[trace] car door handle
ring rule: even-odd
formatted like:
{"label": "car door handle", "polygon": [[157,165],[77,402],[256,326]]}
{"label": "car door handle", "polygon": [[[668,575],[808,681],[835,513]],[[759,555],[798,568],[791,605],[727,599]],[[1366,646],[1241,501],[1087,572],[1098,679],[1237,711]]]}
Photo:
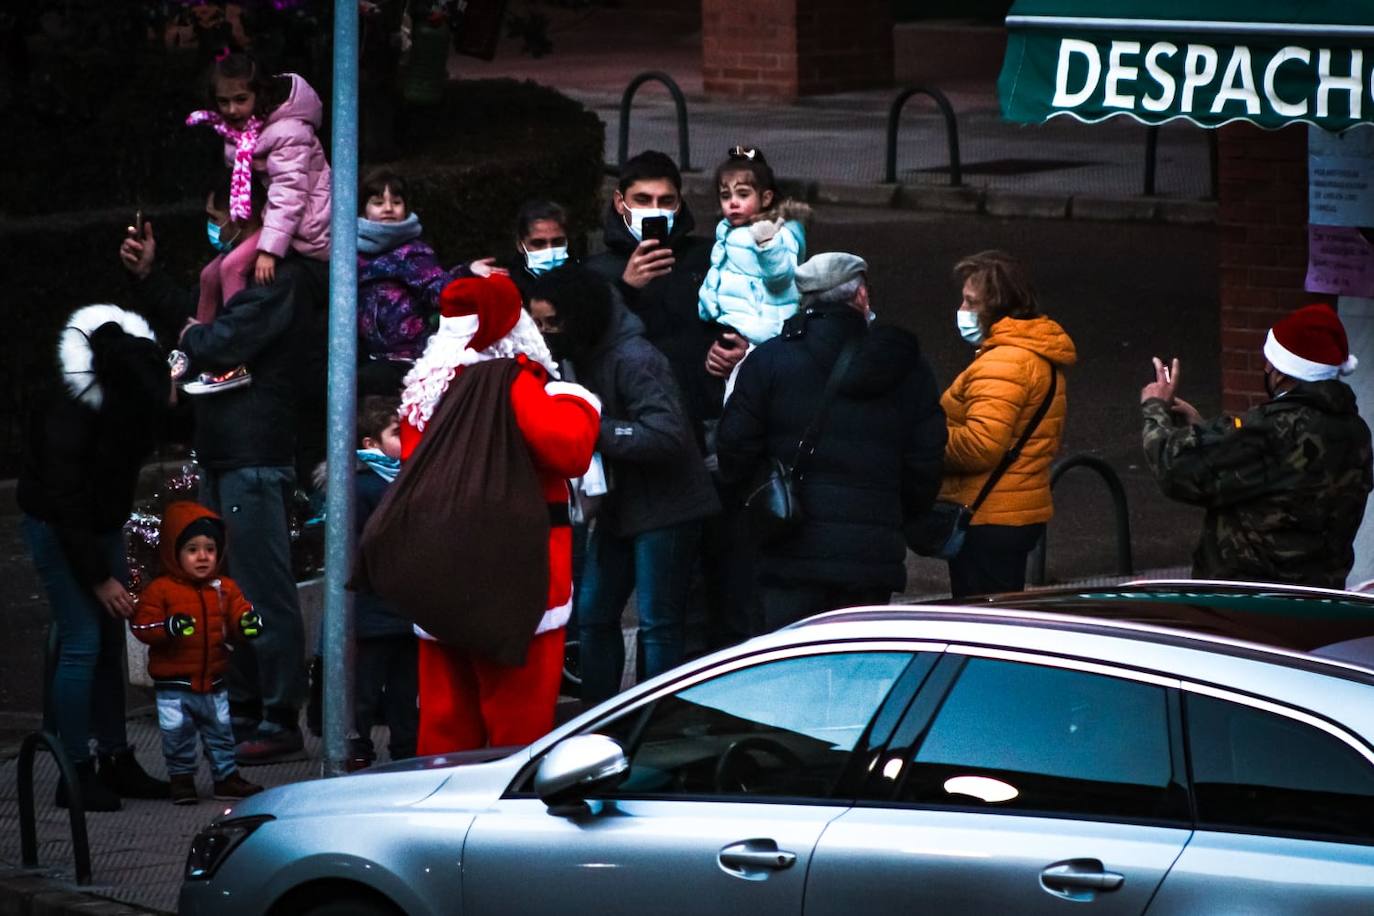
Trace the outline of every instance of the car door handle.
{"label": "car door handle", "polygon": [[776,842],[772,840],[749,840],[726,846],[719,852],[719,862],[726,869],[744,872],[763,870],[779,871],[789,868],[796,862],[797,857],[795,853],[778,849]]}
{"label": "car door handle", "polygon": [[1105,871],[1101,862],[1097,860],[1087,859],[1058,863],[1047,867],[1040,872],[1041,879],[1045,886],[1053,890],[1110,892],[1118,890],[1124,883],[1125,877],[1120,873]]}

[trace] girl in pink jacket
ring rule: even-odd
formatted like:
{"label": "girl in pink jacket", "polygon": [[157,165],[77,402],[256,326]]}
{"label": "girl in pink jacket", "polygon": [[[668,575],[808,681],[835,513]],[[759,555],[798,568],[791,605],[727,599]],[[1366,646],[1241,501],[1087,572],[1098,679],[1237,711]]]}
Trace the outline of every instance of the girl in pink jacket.
{"label": "girl in pink jacket", "polygon": [[[330,168],[316,133],[322,122],[323,105],[318,95],[301,76],[290,73],[271,76],[248,53],[225,53],[212,64],[208,91],[215,109],[192,112],[187,124],[210,124],[225,140],[225,161],[231,168],[229,217],[234,221],[248,221],[252,215],[252,184],[255,172],[266,188],[261,230],[216,257],[202,271],[196,321],[211,322],[222,303],[245,288],[251,276],[260,286],[274,281],[276,262],[290,250],[312,259],[329,259]],[[234,379],[246,378],[246,372],[233,371]]]}

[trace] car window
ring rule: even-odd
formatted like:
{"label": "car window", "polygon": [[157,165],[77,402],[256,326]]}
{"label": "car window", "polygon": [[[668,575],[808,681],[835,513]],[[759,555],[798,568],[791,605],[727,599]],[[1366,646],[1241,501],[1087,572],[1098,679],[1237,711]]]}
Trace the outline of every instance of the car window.
{"label": "car window", "polygon": [[595,731],[618,739],[626,748],[631,764],[629,776],[613,794],[622,797],[749,794],[763,796],[828,797],[857,741],[913,655],[905,652],[852,652],[789,658],[737,670],[662,698],[646,710],[639,710],[595,727]]}
{"label": "car window", "polygon": [[1186,816],[1186,793],[1175,777],[1170,742],[1167,689],[1131,680],[1031,664],[974,658],[970,659],[935,716],[898,791],[899,800],[930,806],[979,807],[1016,812],[1102,817],[1109,819],[1174,819]]}
{"label": "car window", "polygon": [[1267,833],[1295,833],[1325,838],[1374,842],[1374,768],[1358,753],[1338,738],[1305,723],[1241,704],[1190,693],[1186,698],[1186,725],[1199,826],[1218,830]]}

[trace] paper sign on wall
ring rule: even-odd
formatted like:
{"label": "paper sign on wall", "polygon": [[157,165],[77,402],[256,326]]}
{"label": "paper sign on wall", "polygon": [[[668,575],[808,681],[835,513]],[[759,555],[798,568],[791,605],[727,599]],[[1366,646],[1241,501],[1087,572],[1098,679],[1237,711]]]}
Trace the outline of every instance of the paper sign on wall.
{"label": "paper sign on wall", "polygon": [[1310,225],[1308,242],[1309,264],[1305,286],[1307,291],[1374,298],[1374,249],[1357,228]]}

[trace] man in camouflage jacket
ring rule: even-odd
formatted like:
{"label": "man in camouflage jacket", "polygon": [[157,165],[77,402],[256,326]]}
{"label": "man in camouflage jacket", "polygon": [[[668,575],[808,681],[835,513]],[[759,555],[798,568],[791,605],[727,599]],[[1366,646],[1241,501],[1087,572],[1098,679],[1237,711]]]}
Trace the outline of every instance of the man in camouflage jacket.
{"label": "man in camouflage jacket", "polygon": [[[1147,461],[1166,496],[1207,509],[1201,540],[1194,554],[1193,575],[1198,578],[1266,581],[1343,588],[1354,560],[1353,544],[1372,485],[1370,430],[1357,413],[1354,392],[1335,376],[1354,367],[1339,322],[1328,305],[1307,306],[1277,324],[1265,344],[1265,385],[1272,398],[1241,415],[1205,421],[1191,405],[1172,394],[1179,380],[1176,359],[1171,370],[1155,359],[1156,381],[1142,389],[1143,443]],[[1338,342],[1338,348],[1313,347],[1311,335],[1302,333],[1313,322]]]}

